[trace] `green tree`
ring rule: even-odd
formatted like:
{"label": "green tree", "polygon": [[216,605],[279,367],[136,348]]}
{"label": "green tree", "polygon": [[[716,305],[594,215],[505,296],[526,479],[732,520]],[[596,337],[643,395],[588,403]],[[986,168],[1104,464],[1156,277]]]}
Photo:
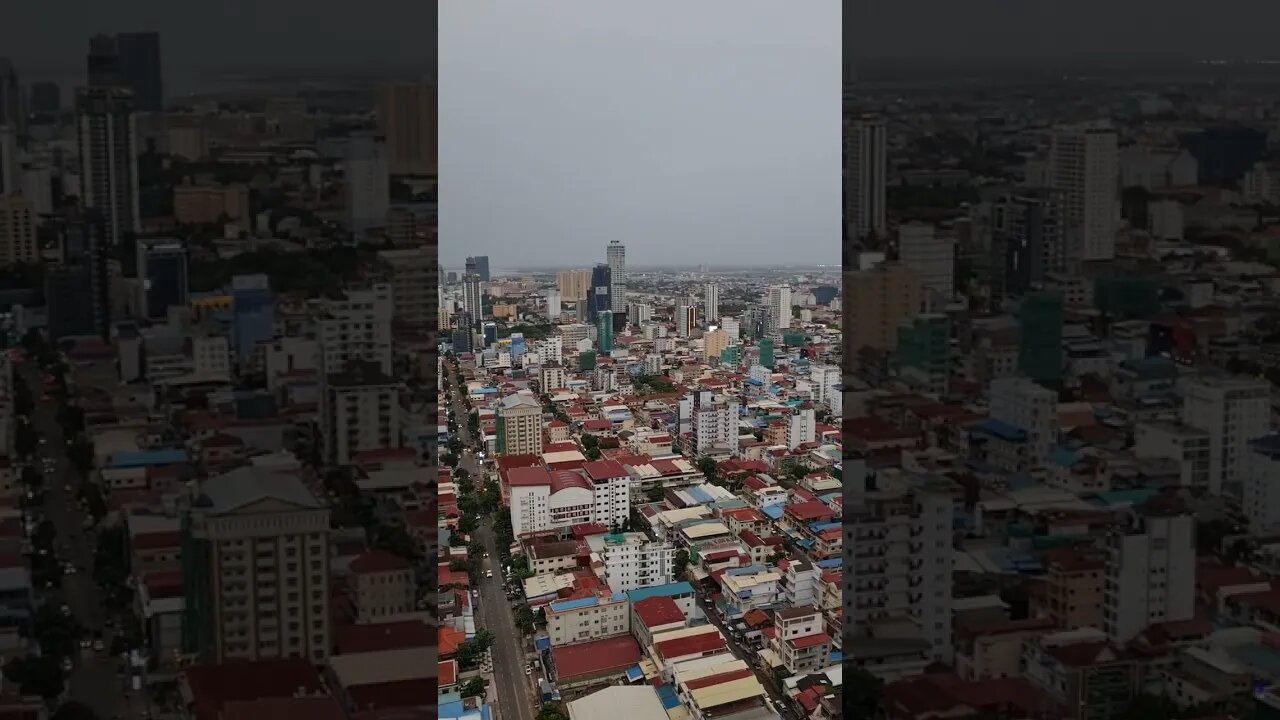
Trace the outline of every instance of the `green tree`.
{"label": "green tree", "polygon": [[33,634],[39,644],[43,655],[58,661],[75,653],[79,639],[84,632],[74,617],[62,612],[60,608],[47,603],[38,609],[33,620]]}
{"label": "green tree", "polygon": [[704,455],[698,457],[696,461],[697,467],[704,475],[708,482],[717,483],[718,479],[717,464],[713,458]]}
{"label": "green tree", "polygon": [[566,716],[556,705],[550,704],[546,704],[537,713],[535,720],[569,720]]}
{"label": "green tree", "polygon": [[683,578],[690,561],[690,557],[687,549],[681,549],[674,555],[674,570],[676,578]]}
{"label": "green tree", "polygon": [[108,508],[100,486],[92,482],[86,482],[81,484],[78,492],[80,499],[84,501],[88,509],[88,513],[95,523],[99,521],[106,515]]}
{"label": "green tree", "polygon": [[514,619],[517,626],[522,632],[527,635],[532,634],[535,630],[535,615],[528,605],[521,605],[516,611]]}
{"label": "green tree", "polygon": [[484,679],[480,677],[475,677],[466,682],[461,689],[461,694],[463,698],[480,697],[484,697],[486,690],[486,683]]}
{"label": "green tree", "polygon": [[81,477],[87,476],[93,467],[94,451],[92,443],[86,438],[80,437],[75,439],[67,449],[67,457]]}
{"label": "green tree", "polygon": [[41,697],[47,700],[52,700],[60,696],[65,688],[65,680],[58,660],[47,656],[15,657],[4,666],[3,673],[6,680],[19,686],[21,694]]}
{"label": "green tree", "polygon": [[473,411],[468,414],[467,426],[470,433],[473,437],[479,435],[480,425],[480,420],[478,411]]}
{"label": "green tree", "polygon": [[377,526],[374,532],[373,546],[409,561],[416,562],[420,559],[421,554],[417,543],[403,526],[391,524]]}
{"label": "green tree", "polygon": [[862,668],[855,668],[846,681],[843,689],[842,708],[843,717],[872,718],[880,717],[883,692],[883,682]]}

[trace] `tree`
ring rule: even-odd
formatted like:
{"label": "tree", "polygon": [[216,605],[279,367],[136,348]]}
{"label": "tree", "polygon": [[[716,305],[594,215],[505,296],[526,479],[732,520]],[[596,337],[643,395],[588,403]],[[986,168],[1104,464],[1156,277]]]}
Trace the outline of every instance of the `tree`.
{"label": "tree", "polygon": [[37,610],[33,622],[33,633],[40,646],[43,655],[58,661],[74,654],[83,631],[74,617],[62,612],[60,608],[52,605],[44,605]]}
{"label": "tree", "polygon": [[473,411],[468,414],[467,426],[469,431],[472,436],[475,436],[479,434],[480,426],[480,421],[479,414],[477,411]]}
{"label": "tree", "polygon": [[516,610],[515,617],[515,623],[522,633],[527,635],[533,633],[535,629],[535,615],[528,605],[522,605]]}
{"label": "tree", "polygon": [[846,681],[843,691],[842,710],[843,717],[873,718],[880,716],[880,709],[883,693],[883,682],[862,668],[855,668]]}
{"label": "tree", "polygon": [[717,474],[716,461],[711,457],[703,455],[698,457],[696,461],[697,467],[704,475],[708,482],[716,483],[717,479]]}
{"label": "tree", "polygon": [[681,549],[675,554],[674,561],[674,571],[677,578],[683,577],[690,561],[689,552],[685,549]]}
{"label": "tree", "polygon": [[564,713],[556,706],[551,704],[546,704],[540,709],[535,717],[535,720],[568,720]]}
{"label": "tree", "polygon": [[22,695],[38,696],[50,701],[60,696],[65,688],[64,677],[58,660],[47,656],[15,657],[4,666],[3,672],[4,678],[19,686]]}
{"label": "tree", "polygon": [[405,528],[399,525],[381,525],[375,529],[373,547],[384,550],[411,562],[417,562],[420,556],[418,545]]}
{"label": "tree", "polygon": [[81,485],[78,493],[81,499],[85,502],[88,509],[88,513],[95,523],[101,520],[107,513],[107,505],[100,486],[95,483],[87,482]]}
{"label": "tree", "polygon": [[35,453],[38,445],[38,436],[34,428],[29,421],[24,420],[19,422],[15,432],[15,446],[19,455],[24,456],[29,456]]}
{"label": "tree", "polygon": [[67,457],[77,471],[82,477],[87,476],[93,467],[94,451],[92,443],[87,438],[77,437],[67,449]]}
{"label": "tree", "polygon": [[461,694],[463,698],[480,697],[484,697],[486,690],[486,681],[481,677],[476,677],[469,680],[461,689]]}

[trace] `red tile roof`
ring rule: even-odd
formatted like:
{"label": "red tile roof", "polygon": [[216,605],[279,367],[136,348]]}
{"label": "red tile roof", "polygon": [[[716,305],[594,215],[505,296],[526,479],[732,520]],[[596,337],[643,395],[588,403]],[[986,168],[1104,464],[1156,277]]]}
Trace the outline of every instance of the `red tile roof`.
{"label": "red tile roof", "polygon": [[684,657],[690,655],[711,653],[726,647],[726,642],[723,636],[718,632],[706,632],[697,635],[687,636],[655,643],[653,647],[658,656],[665,659]]}
{"label": "red tile roof", "polygon": [[439,679],[439,685],[442,687],[451,685],[456,682],[458,671],[458,664],[456,660],[439,661],[437,675]]}
{"label": "red tile roof", "polygon": [[465,632],[449,626],[442,626],[438,628],[437,635],[439,656],[443,659],[447,659],[456,655],[457,650],[466,640]]}
{"label": "red tile roof", "polygon": [[339,703],[333,696],[296,698],[290,697],[259,699],[229,702],[222,708],[222,720],[233,718],[237,720],[346,720],[347,716]]}
{"label": "red tile roof", "polygon": [[379,683],[347,687],[345,691],[357,711],[364,710],[422,706],[432,699],[438,697],[436,678],[422,678],[399,681]]}
{"label": "red tile roof", "polygon": [[511,469],[503,473],[507,480],[507,484],[511,486],[528,486],[551,485],[551,476],[542,466],[532,467],[524,466]]}
{"label": "red tile roof", "polygon": [[410,569],[412,567],[409,561],[399,556],[383,550],[371,550],[359,556],[352,561],[350,567],[353,572],[359,574],[368,574],[401,571]]}
{"label": "red tile roof", "polygon": [[617,478],[625,478],[629,477],[627,472],[618,462],[609,460],[599,460],[586,463],[583,468],[586,472],[589,478],[596,481]]}
{"label": "red tile roof", "polygon": [[633,608],[636,615],[647,628],[652,628],[678,622],[683,623],[686,619],[679,607],[672,598],[663,596],[645,598],[634,604]]}
{"label": "red tile roof", "polygon": [[787,643],[796,648],[808,648],[831,643],[831,638],[825,633],[818,633],[787,639]]}
{"label": "red tile roof", "polygon": [[294,697],[301,689],[311,696],[323,693],[323,687],[314,667],[304,658],[289,658],[246,662],[228,662],[216,665],[202,665],[190,667],[182,673],[190,690],[197,720],[219,720],[219,716],[227,703],[239,701]]}
{"label": "red tile roof", "polygon": [[552,648],[552,655],[558,678],[562,681],[594,676],[621,673],[641,660],[641,651],[635,639],[630,634],[595,641]]}
{"label": "red tile roof", "polygon": [[686,683],[685,684],[688,690],[692,690],[721,684],[753,676],[753,671],[747,668],[700,677]]}
{"label": "red tile roof", "polygon": [[[430,625],[420,621],[410,620],[373,624],[361,624],[336,627],[334,633],[334,643],[337,654],[372,652],[415,647],[427,647],[432,645],[433,635],[437,634]],[[460,632],[448,627],[443,627],[437,632],[443,642],[447,631]],[[450,641],[456,638],[450,635]],[[456,646],[449,649],[456,651]]]}

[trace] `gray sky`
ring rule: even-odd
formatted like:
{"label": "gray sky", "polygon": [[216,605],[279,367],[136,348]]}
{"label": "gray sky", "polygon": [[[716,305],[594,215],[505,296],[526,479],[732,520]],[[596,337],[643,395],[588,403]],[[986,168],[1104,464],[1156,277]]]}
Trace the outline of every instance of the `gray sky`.
{"label": "gray sky", "polygon": [[597,0],[471,0],[440,4],[440,256],[445,267],[459,270],[467,254],[487,254],[494,269],[523,265],[584,267],[605,260],[605,247],[611,239],[625,242],[631,265],[728,262],[765,264],[839,262],[841,201],[841,0],[696,0],[607,1]]}
{"label": "gray sky", "polygon": [[433,67],[436,53],[435,0],[269,0],[217,0],[194,12],[191,4],[169,0],[123,0],[114,3],[97,0],[42,0],[34,2],[2,1],[0,13],[0,54],[12,58],[19,72],[29,77],[68,71],[83,73],[89,37],[97,32],[160,31],[166,73],[182,78],[203,70],[228,68],[330,67],[334,68]]}

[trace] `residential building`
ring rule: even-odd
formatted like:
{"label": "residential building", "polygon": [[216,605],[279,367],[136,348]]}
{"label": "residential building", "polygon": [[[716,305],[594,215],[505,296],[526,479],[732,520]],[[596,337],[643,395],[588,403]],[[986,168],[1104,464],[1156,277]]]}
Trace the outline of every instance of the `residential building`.
{"label": "residential building", "polygon": [[589,291],[591,280],[591,270],[568,270],[557,272],[557,289],[562,299],[570,301],[580,301],[586,299]]}
{"label": "residential building", "polygon": [[484,281],[480,275],[475,273],[468,273],[463,278],[462,301],[462,311],[474,322],[480,321],[484,315],[483,309]]}
{"label": "residential building", "polygon": [[1118,210],[1120,181],[1118,138],[1116,130],[1104,123],[1057,127],[1053,133],[1050,154],[1050,175],[1052,186],[1064,193],[1066,219],[1078,232],[1078,249],[1068,251],[1072,257],[1084,261],[1112,260],[1115,256],[1115,245],[1119,216]]}
{"label": "residential building", "polygon": [[926,308],[933,311],[940,311],[950,302],[954,292],[955,254],[955,244],[951,238],[938,236],[933,225],[919,222],[910,222],[899,227],[899,261],[904,267],[917,272],[926,300]]}
{"label": "residential building", "polygon": [[496,433],[497,431],[496,452],[500,455],[510,455],[541,454],[543,445],[542,424],[542,416],[543,408],[536,398],[523,394],[514,394],[503,398],[497,412]]}
{"label": "residential building", "polygon": [[0,194],[0,264],[11,265],[18,263],[37,263],[40,258],[40,250],[36,232],[38,220],[32,203],[21,195],[12,194],[8,195]]}
{"label": "residential building", "polygon": [[330,647],[329,512],[297,476],[248,465],[202,482],[183,519],[182,575],[187,608],[182,632],[184,650],[210,662],[298,657],[320,664],[328,656]]}
{"label": "residential building", "polygon": [[397,555],[381,550],[371,550],[355,558],[350,565],[349,586],[355,622],[359,624],[392,622],[410,617],[419,612],[417,606],[416,579],[412,563]]}
{"label": "residential building", "polygon": [[423,246],[411,248],[379,251],[377,258],[380,269],[386,276],[391,286],[393,303],[393,319],[413,325],[424,325],[436,318],[435,304],[437,297],[436,279],[439,272],[435,249]]}
{"label": "residential building", "polygon": [[625,594],[603,591],[593,596],[549,603],[544,609],[547,622],[547,632],[551,645],[555,647],[587,642],[630,633],[630,605]]}
{"label": "residential building", "polygon": [[888,351],[896,345],[898,326],[920,312],[922,307],[922,286],[919,274],[897,263],[882,263],[869,270],[846,273],[845,280],[846,357],[853,358],[862,347]]}
{"label": "residential building", "polygon": [[845,196],[845,212],[849,240],[860,240],[869,236],[882,236],[886,229],[886,211],[885,200],[887,181],[887,169],[886,158],[887,136],[885,122],[880,117],[862,116],[853,120],[850,132],[846,133]]}
{"label": "residential building", "polygon": [[1212,448],[1211,434],[1204,430],[1184,424],[1153,420],[1134,424],[1134,455],[1139,458],[1165,458],[1178,462],[1180,486],[1186,487],[1208,489],[1210,485]]}
{"label": "residential building", "polygon": [[1280,487],[1276,482],[1280,468],[1280,434],[1272,433],[1249,441],[1246,454],[1241,464],[1242,476],[1242,509],[1249,522],[1249,529],[1254,536],[1268,537],[1280,533]]}
{"label": "residential building", "polygon": [[611,289],[610,294],[610,309],[615,313],[626,314],[627,300],[627,275],[625,257],[625,245],[615,239],[607,247],[607,264],[609,268]]}
{"label": "residential building", "polygon": [[137,158],[140,153],[135,118],[135,102],[131,91],[115,86],[94,87],[91,77],[91,87],[80,90],[77,97],[78,137],[81,183],[80,200],[84,208],[98,211],[104,220],[110,247],[119,246],[126,233],[136,233],[141,229],[140,220]]}
{"label": "residential building", "polygon": [[720,294],[718,284],[714,282],[708,282],[703,285],[704,293],[703,314],[707,323],[712,324],[718,323],[720,319],[719,305],[720,301]]}
{"label": "residential building", "polygon": [[1107,537],[1106,576],[1104,598],[1104,629],[1111,642],[1120,645],[1127,643],[1152,625],[1190,620],[1195,614],[1195,583],[1196,565],[1195,518],[1189,514],[1152,507],[1144,507],[1134,511],[1124,526],[1112,530]]}
{"label": "residential building", "polygon": [[1058,441],[1058,394],[1024,378],[999,378],[990,383],[990,417],[1025,431],[1032,463],[1043,464]]}
{"label": "residential building", "polygon": [[393,372],[391,343],[393,303],[391,285],[383,283],[375,283],[368,288],[347,290],[341,296],[323,299],[317,303],[317,324],[321,358],[320,369],[322,376],[344,370],[351,361],[364,360],[378,363],[382,373],[389,375]]}
{"label": "residential building", "polygon": [[276,333],[275,318],[275,297],[270,287],[269,277],[264,274],[233,276],[231,284],[232,304],[232,333],[234,348],[239,366],[243,368],[249,365],[259,345],[273,339]]}
{"label": "residential building", "polygon": [[139,316],[148,319],[166,318],[170,307],[187,305],[189,297],[187,248],[182,241],[174,239],[138,239],[137,244],[137,270],[139,279],[137,307]]}
{"label": "residential building", "polygon": [[768,311],[765,326],[765,334],[770,336],[775,335],[786,329],[790,328],[792,315],[791,302],[791,287],[784,285],[770,287],[768,293]]}
{"label": "residential building", "polygon": [[390,173],[400,175],[418,175],[435,173],[438,161],[437,90],[432,84],[399,82],[382,84],[378,86],[376,113],[379,133],[386,138],[389,162],[388,169]]}
{"label": "residential building", "polygon": [[642,537],[630,535],[607,535],[602,537],[604,546],[599,553],[604,564],[604,577],[606,585],[615,592],[628,592],[647,587],[670,584],[675,580],[674,567],[675,547],[667,542],[651,542]]}
{"label": "residential building", "polygon": [[349,137],[344,162],[344,172],[348,228],[355,233],[362,233],[371,228],[384,226],[390,205],[390,173],[385,138],[367,133],[355,133]]}
{"label": "residential building", "polygon": [[1193,379],[1182,384],[1181,391],[1183,401],[1182,420],[1185,425],[1206,431],[1210,437],[1209,476],[1209,492],[1220,496],[1226,487],[1235,487],[1242,479],[1242,466],[1247,454],[1249,441],[1270,433],[1271,384],[1269,380],[1244,377],[1207,376]]}
{"label": "residential building", "polygon": [[326,461],[335,465],[349,465],[356,454],[366,451],[401,447],[401,417],[399,405],[400,383],[384,372],[376,362],[365,360],[351,360],[342,371],[328,373],[325,378],[321,407],[321,430]]}

